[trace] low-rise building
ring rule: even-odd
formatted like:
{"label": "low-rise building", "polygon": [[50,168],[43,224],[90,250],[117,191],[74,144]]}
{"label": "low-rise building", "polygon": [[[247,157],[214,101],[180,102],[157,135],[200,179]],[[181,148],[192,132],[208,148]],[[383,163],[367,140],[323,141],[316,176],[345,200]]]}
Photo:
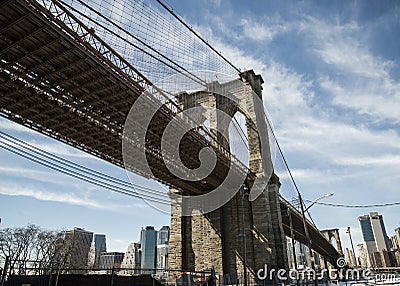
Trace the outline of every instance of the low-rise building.
{"label": "low-rise building", "polygon": [[124,257],[124,253],[120,252],[104,252],[100,254],[99,265],[99,269],[107,270],[107,272],[112,271],[111,270],[116,268],[120,268]]}

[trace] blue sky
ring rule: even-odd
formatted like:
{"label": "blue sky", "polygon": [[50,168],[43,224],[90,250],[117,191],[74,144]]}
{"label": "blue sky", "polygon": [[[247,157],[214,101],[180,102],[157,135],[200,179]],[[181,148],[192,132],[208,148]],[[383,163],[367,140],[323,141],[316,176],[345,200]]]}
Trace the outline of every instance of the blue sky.
{"label": "blue sky", "polygon": [[[276,134],[300,190],[305,198],[312,200],[327,193],[335,193],[325,202],[351,204],[368,204],[400,201],[400,38],[400,4],[395,1],[228,1],[188,1],[168,0],[167,4],[226,57],[241,69],[253,69],[264,77],[263,93],[264,101],[274,124]],[[0,205],[1,227],[19,226],[34,223],[50,229],[66,229],[77,226],[107,235],[109,251],[125,251],[129,242],[138,240],[140,226],[151,225],[158,227],[169,223],[169,216],[150,207],[141,200],[113,193],[54,172],[0,149]],[[393,234],[393,229],[400,226],[399,206],[369,209],[346,209],[315,205],[311,210],[313,218],[319,228],[341,228],[344,246],[350,245],[344,231],[348,225],[352,227],[353,240],[357,243],[362,241],[356,217],[372,211],[383,213],[388,235]],[[120,178],[128,179],[123,170],[1,118],[0,129],[71,160]],[[157,188],[164,188],[138,176],[136,183]]]}

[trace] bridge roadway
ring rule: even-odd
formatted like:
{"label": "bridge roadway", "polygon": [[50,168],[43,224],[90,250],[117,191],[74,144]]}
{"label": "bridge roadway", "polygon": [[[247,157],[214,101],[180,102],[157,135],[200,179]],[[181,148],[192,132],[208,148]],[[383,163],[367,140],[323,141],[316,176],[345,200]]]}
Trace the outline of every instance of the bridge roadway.
{"label": "bridge roadway", "polygon": [[[45,8],[35,0],[0,0],[0,54],[1,58],[0,97],[0,115],[110,162],[118,166],[124,167],[121,149],[123,130],[127,114],[135,101],[151,83],[116,52],[98,37],[94,31],[87,27],[61,6],[53,4]],[[165,100],[154,117],[147,132],[146,145],[130,150],[132,155],[145,149],[151,173],[145,171],[142,165],[127,166],[131,171],[194,195],[204,193],[213,189],[223,181],[231,164],[236,172],[248,172],[247,168],[237,160],[232,160],[229,152],[216,143],[212,135],[200,130],[193,130],[185,135],[180,146],[180,154],[183,162],[189,168],[197,168],[200,163],[198,157],[199,151],[209,145],[215,150],[218,159],[215,169],[202,183],[185,181],[173,175],[167,168],[161,155],[160,144],[163,131],[179,109],[173,102],[167,101],[159,94],[148,94],[148,104],[154,104],[158,100]],[[314,249],[332,261],[339,256],[336,250],[308,220],[307,222]],[[295,238],[301,242],[306,243],[301,214],[282,198],[281,207],[283,212],[287,209],[291,209]],[[291,235],[287,216],[282,216],[286,235]],[[246,174],[251,178],[253,174]]]}

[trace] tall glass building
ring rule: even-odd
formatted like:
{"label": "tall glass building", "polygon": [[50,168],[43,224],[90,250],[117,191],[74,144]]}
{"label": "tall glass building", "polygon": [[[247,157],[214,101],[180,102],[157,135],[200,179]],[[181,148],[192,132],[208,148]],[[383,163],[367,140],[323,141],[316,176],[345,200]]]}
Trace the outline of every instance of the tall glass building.
{"label": "tall glass building", "polygon": [[383,216],[376,212],[372,212],[368,214],[358,217],[359,224],[361,229],[363,240],[364,248],[367,255],[367,259],[368,267],[372,266],[371,265],[370,255],[375,252],[380,252],[383,250],[387,251],[390,250],[389,243],[389,238],[388,238],[383,220]]}
{"label": "tall glass building", "polygon": [[157,246],[158,245],[163,245],[168,244],[170,233],[170,227],[168,226],[163,226],[158,232]]}
{"label": "tall glass building", "polygon": [[93,245],[92,245],[94,253],[94,259],[93,268],[99,268],[100,263],[99,265],[100,257],[101,253],[103,253],[107,251],[106,248],[106,236],[103,234],[95,234],[94,237]]}
{"label": "tall glass building", "polygon": [[389,243],[388,238],[382,216],[376,212],[371,212],[370,214],[358,217],[358,219],[362,233],[363,239],[366,242],[374,242],[375,244],[376,251],[389,250]]}
{"label": "tall glass building", "polygon": [[156,262],[157,236],[157,232],[153,226],[146,226],[146,228],[142,228],[140,236],[141,250],[141,265],[142,273],[151,274],[155,273],[153,269],[156,268]]}
{"label": "tall glass building", "polygon": [[170,233],[170,227],[168,226],[164,226],[158,231],[157,248],[157,254],[156,269],[160,269],[157,273],[158,276],[164,275],[165,270],[168,269],[168,244]]}
{"label": "tall glass building", "polygon": [[[88,267],[88,261],[89,253],[92,242],[93,236],[93,232],[87,231],[81,228],[76,227],[73,229],[65,232],[64,249],[66,255],[67,261],[66,266],[71,269],[78,268],[83,269]],[[71,271],[71,273],[81,273],[81,271]]]}

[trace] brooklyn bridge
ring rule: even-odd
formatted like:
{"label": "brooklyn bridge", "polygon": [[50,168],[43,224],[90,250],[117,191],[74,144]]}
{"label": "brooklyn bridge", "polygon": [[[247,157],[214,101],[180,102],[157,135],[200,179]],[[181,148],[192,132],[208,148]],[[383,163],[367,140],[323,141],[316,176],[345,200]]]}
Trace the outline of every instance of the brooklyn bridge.
{"label": "brooklyn bridge", "polygon": [[[171,238],[169,242],[169,268],[191,271],[199,271],[212,268],[225,275],[235,275],[244,271],[256,280],[256,271],[265,267],[288,269],[287,236],[308,246],[328,264],[334,265],[342,253],[331,244],[331,232],[322,232],[306,217],[304,203],[297,189],[291,197],[285,197],[280,191],[285,185],[274,163],[272,146],[278,144],[263,106],[262,83],[266,80],[252,70],[240,70],[198,34],[162,2],[156,1],[152,4],[140,1],[134,2],[123,10],[118,10],[118,1],[42,0],[1,0],[0,5],[0,53],[1,57],[0,98],[0,114],[4,117],[142,176],[156,180],[170,187],[171,207]],[[237,113],[244,115],[246,131],[240,137],[225,133]],[[191,171],[201,169],[202,164],[211,158],[215,159],[211,169],[199,180],[191,179]],[[246,140],[247,161],[242,159],[230,149],[233,141]],[[164,79],[173,78],[178,73],[191,87],[167,88],[171,83],[159,85]],[[169,148],[176,138],[165,139],[168,128],[176,134],[183,134],[178,143],[178,158]],[[211,201],[205,196],[219,188],[225,201]],[[185,111],[199,106],[204,112],[195,118],[186,115]],[[225,184],[229,177],[242,178],[244,182]],[[198,203],[191,205],[191,198],[206,197]],[[228,121],[219,116],[217,109],[228,116]],[[155,111],[147,122],[149,110]],[[201,154],[211,154],[204,161]],[[140,108],[133,108],[140,101]],[[158,11],[152,5],[158,4]],[[141,132],[139,126],[146,126]]]}

